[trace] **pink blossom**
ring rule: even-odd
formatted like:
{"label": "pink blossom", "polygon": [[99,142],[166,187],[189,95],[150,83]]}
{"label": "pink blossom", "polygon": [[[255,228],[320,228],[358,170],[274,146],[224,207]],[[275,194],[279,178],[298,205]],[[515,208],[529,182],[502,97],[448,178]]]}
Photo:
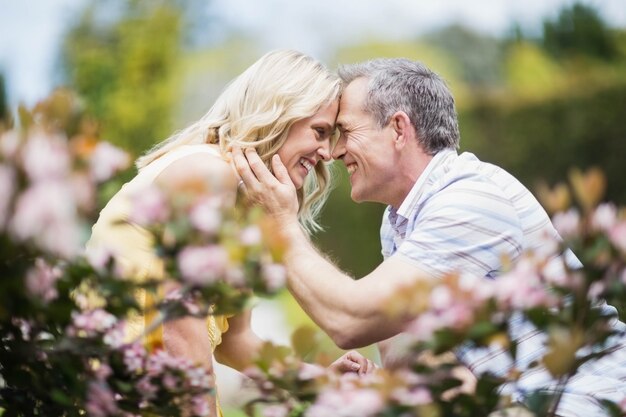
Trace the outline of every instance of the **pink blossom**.
{"label": "pink blossom", "polygon": [[95,186],[91,180],[85,175],[79,174],[75,174],[70,177],[69,183],[77,206],[82,210],[86,212],[93,210],[96,197],[96,191]]}
{"label": "pink blossom", "polygon": [[108,264],[114,256],[111,250],[105,247],[101,246],[95,246],[88,249],[85,254],[87,261],[94,269],[101,272],[105,271]]}
{"label": "pink blossom", "polygon": [[597,281],[592,283],[589,289],[588,294],[588,298],[591,300],[598,300],[606,289],[606,284],[601,281]]}
{"label": "pink blossom", "polygon": [[432,402],[432,396],[428,389],[420,387],[413,389],[403,387],[394,389],[391,394],[392,398],[402,405],[414,406],[428,404]]}
{"label": "pink blossom", "polygon": [[127,345],[124,349],[124,363],[129,372],[135,372],[143,368],[146,355],[146,351],[143,345],[139,343],[132,343],[134,344]]}
{"label": "pink blossom", "polygon": [[95,370],[95,374],[96,378],[102,381],[106,380],[109,376],[111,376],[113,372],[111,368],[108,364],[104,363],[98,363],[96,368]]}
{"label": "pink blossom", "polygon": [[622,253],[626,253],[626,221],[623,221],[613,227],[609,232],[609,237],[611,241]]}
{"label": "pink blossom", "polygon": [[96,417],[104,417],[117,415],[118,409],[113,392],[111,390],[106,383],[102,382],[91,381],[88,387],[86,409],[89,416]]}
{"label": "pink blossom", "polygon": [[207,390],[212,389],[214,385],[212,376],[209,373],[204,367],[200,366],[197,366],[186,369],[186,378],[188,383],[190,387],[198,388]]}
{"label": "pink blossom", "polygon": [[542,273],[546,281],[546,283],[561,287],[571,287],[572,283],[567,273],[562,257],[555,257],[547,262],[542,271]]}
{"label": "pink blossom", "polygon": [[62,271],[57,267],[50,266],[44,259],[37,258],[34,265],[26,274],[26,288],[31,295],[40,299],[45,303],[47,303],[57,298],[58,294],[55,284],[62,275]]}
{"label": "pink blossom", "polygon": [[211,409],[209,402],[205,395],[198,395],[193,397],[191,401],[192,403],[192,412],[194,416],[199,416],[201,417],[210,415]]}
{"label": "pink blossom", "polygon": [[178,263],[183,279],[194,285],[209,285],[224,277],[229,260],[228,252],[222,247],[217,245],[210,245],[206,246],[187,246],[178,255]]}
{"label": "pink blossom", "polygon": [[284,266],[280,264],[268,264],[262,266],[262,270],[261,272],[263,280],[269,291],[276,291],[279,289],[284,287],[286,283],[286,276],[287,278],[286,270]]}
{"label": "pink blossom", "polygon": [[483,305],[485,301],[493,297],[494,286],[492,281],[472,274],[464,273],[460,275],[458,282],[459,289],[467,293],[470,297],[469,301],[475,306]]}
{"label": "pink blossom", "polygon": [[169,208],[165,197],[162,191],[155,186],[151,186],[143,189],[132,197],[132,206],[131,213],[129,217],[130,221],[140,225],[145,226],[166,221],[169,216]]}
{"label": "pink blossom", "polygon": [[67,332],[69,336],[86,337],[92,337],[102,333],[112,328],[117,322],[116,317],[102,309],[96,309],[80,313],[74,312],[72,314],[72,323],[68,328]]}
{"label": "pink blossom", "polygon": [[580,215],[575,209],[571,209],[566,212],[557,213],[552,220],[554,226],[559,233],[564,239],[568,239],[573,238],[578,234],[580,223]]}
{"label": "pink blossom", "polygon": [[7,165],[0,163],[0,231],[3,230],[7,220],[8,221],[10,204],[15,190],[15,173],[13,169]]}
{"label": "pink blossom", "polygon": [[619,402],[620,410],[626,413],[626,397]]}
{"label": "pink blossom", "polygon": [[21,335],[23,340],[27,341],[31,340],[31,338],[30,334],[32,329],[32,325],[31,322],[30,322],[25,319],[16,317],[12,317],[11,320],[12,324],[20,329]]}
{"label": "pink blossom", "polygon": [[603,203],[596,208],[591,217],[591,225],[594,230],[606,232],[612,228],[617,220],[617,211],[616,207],[612,204],[608,203]]}
{"label": "pink blossom", "polygon": [[177,386],[179,385],[179,381],[178,378],[171,374],[169,373],[165,373],[167,374],[163,375],[162,382],[164,387],[171,391],[174,391]]}
{"label": "pink blossom", "polygon": [[347,389],[343,390],[328,390],[321,393],[314,404],[309,408],[305,414],[306,417],[325,417],[329,416],[340,417],[362,417],[373,416],[383,409],[384,403],[380,393],[372,389]]}
{"label": "pink blossom", "polygon": [[66,258],[71,257],[79,253],[81,248],[80,239],[80,228],[71,190],[65,184],[54,181],[47,181],[36,183],[26,190],[18,199],[14,216],[10,223],[10,227],[13,235],[20,240],[27,240],[32,239],[43,249]]}
{"label": "pink blossom", "polygon": [[306,380],[313,379],[320,377],[326,374],[326,369],[318,365],[306,363],[302,363],[299,370],[298,374],[298,378],[302,380]]}
{"label": "pink blossom", "polygon": [[111,177],[117,172],[127,167],[130,160],[129,155],[125,152],[107,142],[99,142],[91,155],[89,162],[91,175],[94,180],[98,182],[105,181]]}
{"label": "pink blossom", "polygon": [[144,398],[148,400],[152,399],[156,397],[156,393],[159,389],[151,382],[150,377],[146,376],[138,381],[136,385],[137,390]]}
{"label": "pink blossom", "polygon": [[119,348],[124,345],[125,340],[126,336],[126,326],[124,321],[119,322],[111,328],[107,330],[103,338],[103,342],[107,345],[115,349]]}
{"label": "pink blossom", "polygon": [[160,349],[158,352],[148,357],[146,368],[148,375],[160,375],[167,368],[186,371],[194,367],[191,361],[184,357],[176,357]]}
{"label": "pink blossom", "polygon": [[240,268],[234,267],[236,268],[229,268],[226,274],[226,281],[231,285],[235,287],[241,287],[245,286],[246,282],[246,278],[243,270]]}
{"label": "pink blossom", "polygon": [[260,228],[254,225],[246,227],[240,233],[239,239],[242,245],[247,246],[254,246],[260,244],[262,240],[262,234]]}
{"label": "pink blossom", "polygon": [[198,230],[210,235],[214,235],[219,231],[222,221],[222,214],[220,208],[220,201],[216,198],[203,198],[202,200],[193,206],[189,214],[189,218],[192,225]]}
{"label": "pink blossom", "polygon": [[512,271],[498,278],[495,282],[495,297],[504,308],[523,309],[527,309],[535,307],[548,307],[557,304],[557,298],[548,292],[546,285],[542,283],[538,270],[538,265],[531,259],[522,259],[515,267]]}
{"label": "pink blossom", "polygon": [[466,303],[462,302],[458,302],[453,304],[447,308],[439,311],[438,320],[444,327],[456,329],[463,329],[474,321],[474,309]]}
{"label": "pink blossom", "polygon": [[68,176],[71,168],[71,161],[66,138],[62,136],[46,134],[41,131],[37,131],[30,136],[22,150],[22,157],[24,168],[31,180],[42,180],[61,179]]}
{"label": "pink blossom", "polygon": [[534,249],[534,254],[540,258],[547,259],[553,256],[559,252],[561,243],[561,237],[556,233],[551,233],[547,231],[538,235],[539,239],[536,246]]}
{"label": "pink blossom", "polygon": [[21,139],[16,130],[11,130],[0,135],[0,155],[4,156],[6,160],[14,160],[20,145]]}
{"label": "pink blossom", "polygon": [[265,407],[262,412],[263,417],[287,417],[289,413],[289,409],[286,405],[280,404],[273,404]]}
{"label": "pink blossom", "polygon": [[430,307],[436,310],[445,309],[449,308],[453,303],[453,298],[452,294],[450,290],[447,286],[443,285],[439,285],[431,291],[429,298]]}
{"label": "pink blossom", "polygon": [[407,332],[414,335],[417,339],[423,341],[431,339],[436,331],[445,326],[439,322],[439,318],[433,311],[427,311],[423,313],[419,317],[412,321],[407,328]]}

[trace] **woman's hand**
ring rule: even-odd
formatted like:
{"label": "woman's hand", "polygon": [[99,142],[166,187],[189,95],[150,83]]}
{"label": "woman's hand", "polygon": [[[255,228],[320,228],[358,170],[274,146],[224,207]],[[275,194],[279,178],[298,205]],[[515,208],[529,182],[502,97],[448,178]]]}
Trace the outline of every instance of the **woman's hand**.
{"label": "woman's hand", "polygon": [[348,373],[352,372],[357,373],[360,375],[364,375],[373,372],[377,367],[373,362],[356,351],[349,351],[332,363],[329,367],[329,369],[339,373]]}
{"label": "woman's hand", "polygon": [[245,194],[250,201],[263,207],[267,213],[275,218],[281,224],[292,222],[297,223],[297,214],[299,205],[297,197],[296,189],[278,155],[274,155],[272,159],[272,166],[275,176],[271,173],[253,148],[246,148],[243,152],[240,148],[234,147],[232,153],[234,165],[243,182]]}

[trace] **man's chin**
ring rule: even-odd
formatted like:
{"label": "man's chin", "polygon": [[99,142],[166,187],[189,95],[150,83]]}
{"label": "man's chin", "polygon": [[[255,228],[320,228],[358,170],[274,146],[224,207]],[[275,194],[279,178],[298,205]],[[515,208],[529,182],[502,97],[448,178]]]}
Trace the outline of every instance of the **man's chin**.
{"label": "man's chin", "polygon": [[354,188],[353,188],[350,195],[351,199],[356,203],[360,203],[364,201],[363,200],[361,197],[358,193],[359,192],[355,192]]}

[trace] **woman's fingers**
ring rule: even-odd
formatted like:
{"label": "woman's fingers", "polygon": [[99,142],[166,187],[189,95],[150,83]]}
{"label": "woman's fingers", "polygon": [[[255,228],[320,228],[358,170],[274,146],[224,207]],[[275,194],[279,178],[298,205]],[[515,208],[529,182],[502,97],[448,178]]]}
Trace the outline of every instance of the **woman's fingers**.
{"label": "woman's fingers", "polygon": [[277,179],[283,184],[293,184],[290,177],[287,169],[283,163],[279,155],[275,154],[272,158],[272,165],[274,173]]}
{"label": "woman's fingers", "polygon": [[269,170],[258,155],[254,148],[246,148],[244,151],[245,158],[246,158],[250,168],[259,182],[266,184],[270,184],[277,180],[274,176]]}
{"label": "woman's fingers", "polygon": [[255,186],[258,182],[257,178],[250,166],[246,157],[241,149],[242,148],[234,147],[232,151],[233,162],[236,169],[238,173],[246,187],[251,187]]}

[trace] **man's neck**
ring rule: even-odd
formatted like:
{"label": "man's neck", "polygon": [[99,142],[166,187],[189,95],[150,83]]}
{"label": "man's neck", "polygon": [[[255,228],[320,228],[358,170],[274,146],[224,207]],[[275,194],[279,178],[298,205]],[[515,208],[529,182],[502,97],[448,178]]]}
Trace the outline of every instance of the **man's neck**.
{"label": "man's neck", "polygon": [[396,210],[399,209],[412,189],[425,171],[428,165],[433,159],[434,155],[429,155],[420,150],[411,160],[399,165],[400,169],[396,184],[394,187],[397,191],[394,200],[389,205]]}

